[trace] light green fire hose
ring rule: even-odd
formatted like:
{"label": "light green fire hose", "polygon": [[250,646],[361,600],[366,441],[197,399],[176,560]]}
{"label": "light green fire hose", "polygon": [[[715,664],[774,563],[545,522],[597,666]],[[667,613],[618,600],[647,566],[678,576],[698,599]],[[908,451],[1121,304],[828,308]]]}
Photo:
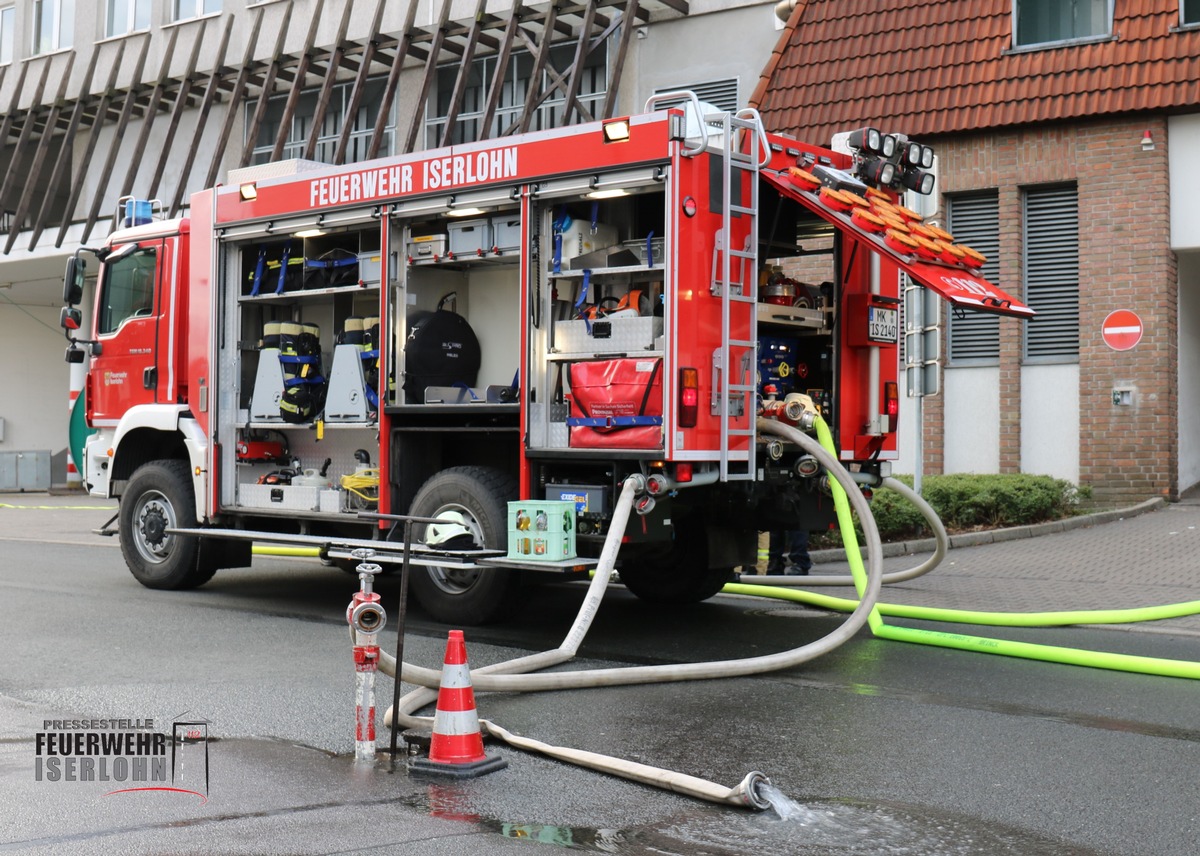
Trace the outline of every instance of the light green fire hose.
{"label": "light green fire hose", "polygon": [[[1200,600],[1182,603],[1134,609],[1032,613],[973,612],[962,610],[876,604],[868,619],[868,625],[875,637],[968,651],[1161,676],[1200,679],[1200,663],[1055,646],[896,626],[884,623],[882,615],[946,622],[981,624],[996,626],[1041,626],[1086,623],[1115,623],[1164,619],[1200,613]],[[845,491],[835,479],[829,481],[855,587],[861,593],[866,577]],[[840,611],[856,606],[858,602],[812,593],[757,585],[729,584],[723,590],[729,593],[762,596],[797,601]],[[760,429],[792,439],[798,430],[782,423],[765,424],[760,420]],[[835,448],[827,425],[818,418],[816,425],[818,440],[825,449],[831,451]]]}

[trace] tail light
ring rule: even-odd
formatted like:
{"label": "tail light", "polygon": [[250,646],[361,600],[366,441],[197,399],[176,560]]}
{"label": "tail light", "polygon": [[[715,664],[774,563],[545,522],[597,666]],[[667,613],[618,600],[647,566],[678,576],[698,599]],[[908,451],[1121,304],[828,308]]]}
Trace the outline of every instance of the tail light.
{"label": "tail light", "polygon": [[698,416],[699,394],[699,371],[694,368],[680,368],[679,373],[679,406],[678,423],[680,427],[687,428],[696,427]]}
{"label": "tail light", "polygon": [[885,382],[884,387],[884,400],[885,412],[888,418],[888,433],[894,433],[897,428],[899,409],[898,383],[894,382]]}
{"label": "tail light", "polygon": [[692,481],[693,477],[693,465],[690,463],[677,463],[675,466],[675,481],[679,483],[687,483]]}

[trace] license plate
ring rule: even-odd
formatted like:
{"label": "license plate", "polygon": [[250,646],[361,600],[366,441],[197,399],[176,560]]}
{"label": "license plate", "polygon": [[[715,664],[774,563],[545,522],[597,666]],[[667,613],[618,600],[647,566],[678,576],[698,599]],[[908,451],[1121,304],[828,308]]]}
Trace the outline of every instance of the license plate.
{"label": "license plate", "polygon": [[869,341],[890,342],[898,342],[898,310],[870,306],[868,310],[868,337]]}

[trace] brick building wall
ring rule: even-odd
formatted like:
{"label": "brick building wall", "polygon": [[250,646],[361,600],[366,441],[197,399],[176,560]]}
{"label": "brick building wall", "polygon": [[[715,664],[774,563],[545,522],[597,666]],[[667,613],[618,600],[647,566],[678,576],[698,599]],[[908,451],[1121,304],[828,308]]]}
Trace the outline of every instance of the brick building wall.
{"label": "brick building wall", "polygon": [[[1022,219],[1023,192],[1026,188],[1072,182],[1077,186],[1080,224],[1079,255],[1080,483],[1091,487],[1096,506],[1128,505],[1152,496],[1178,497],[1178,282],[1175,256],[1170,249],[1169,186],[1166,118],[1132,118],[1053,126],[1041,126],[930,140],[939,156],[939,194],[997,189],[1000,215],[999,287],[1024,301]],[[1001,316],[999,366],[999,470],[1005,473],[1021,472],[1022,431],[1036,431],[1037,415],[1020,413],[1024,321]],[[947,403],[941,395],[924,399],[923,471],[943,473]],[[1105,346],[1100,332],[1106,315],[1117,309],[1132,309],[1143,319],[1144,337],[1135,349],[1119,353]],[[784,265],[797,280],[821,281],[813,261],[800,258]],[[1133,388],[1134,405],[1120,408],[1112,404],[1113,387]],[[1154,150],[1144,151],[1141,142],[1147,129],[1155,142]]]}
{"label": "brick building wall", "polygon": [[[933,141],[940,157],[940,190],[944,194],[998,188],[1000,216],[1000,288],[1023,299],[1022,191],[1032,186],[1074,182],[1078,190],[1079,218],[1080,343],[1080,482],[1091,487],[1097,505],[1123,505],[1157,495],[1177,497],[1177,363],[1178,289],[1176,259],[1170,249],[1169,182],[1165,118],[1134,118],[1070,125],[1034,127]],[[1037,424],[1021,412],[1022,321],[1000,319],[1000,470],[1020,473],[1021,432]],[[1123,353],[1105,346],[1101,333],[1104,318],[1116,309],[1131,309],[1141,316],[1145,333],[1137,347]],[[923,443],[929,472],[938,472],[937,457],[945,427],[945,404],[936,398],[925,402],[930,430]],[[1133,387],[1135,404],[1127,408],[1112,405],[1113,387]],[[1155,142],[1154,150],[1144,151],[1140,141],[1149,129]]]}

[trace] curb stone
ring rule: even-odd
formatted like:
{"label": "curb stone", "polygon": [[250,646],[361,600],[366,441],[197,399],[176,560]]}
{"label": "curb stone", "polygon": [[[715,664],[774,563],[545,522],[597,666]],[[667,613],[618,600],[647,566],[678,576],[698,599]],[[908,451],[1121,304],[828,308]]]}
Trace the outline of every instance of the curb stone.
{"label": "curb stone", "polygon": [[[1165,507],[1168,503],[1164,498],[1156,497],[1128,508],[1108,510],[1037,524],[957,534],[949,537],[949,549],[1030,538],[1099,525],[1137,516]],[[936,541],[932,538],[883,543],[883,557],[893,557],[923,553],[932,553],[936,548]],[[812,550],[811,556],[813,563],[832,563],[846,560],[845,549]]]}

